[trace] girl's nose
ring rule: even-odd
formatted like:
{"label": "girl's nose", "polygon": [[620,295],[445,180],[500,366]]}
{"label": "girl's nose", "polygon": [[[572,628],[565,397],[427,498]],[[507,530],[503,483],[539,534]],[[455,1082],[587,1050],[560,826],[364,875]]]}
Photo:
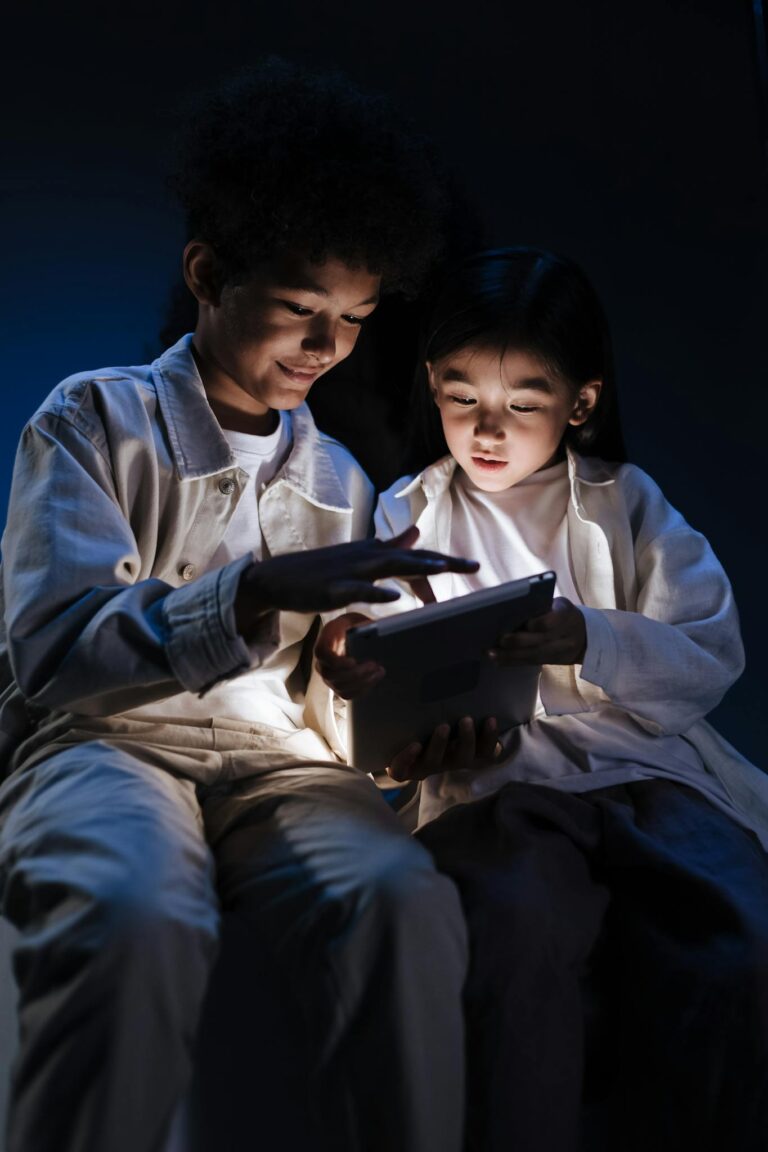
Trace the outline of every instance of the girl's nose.
{"label": "girl's nose", "polygon": [[329,364],[334,360],[336,352],[335,330],[332,325],[325,324],[315,326],[307,333],[302,341],[302,350],[312,356],[321,364]]}
{"label": "girl's nose", "polygon": [[502,420],[495,414],[489,411],[478,411],[475,426],[475,436],[479,439],[501,440],[505,434]]}

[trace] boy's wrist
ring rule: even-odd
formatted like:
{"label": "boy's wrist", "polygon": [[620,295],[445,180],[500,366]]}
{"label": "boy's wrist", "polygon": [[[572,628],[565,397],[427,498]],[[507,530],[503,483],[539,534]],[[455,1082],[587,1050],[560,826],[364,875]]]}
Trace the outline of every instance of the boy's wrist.
{"label": "boy's wrist", "polygon": [[234,603],[234,615],[236,630],[243,639],[248,641],[263,620],[265,616],[276,609],[275,605],[269,601],[269,595],[264,586],[259,564],[252,562],[242,571]]}

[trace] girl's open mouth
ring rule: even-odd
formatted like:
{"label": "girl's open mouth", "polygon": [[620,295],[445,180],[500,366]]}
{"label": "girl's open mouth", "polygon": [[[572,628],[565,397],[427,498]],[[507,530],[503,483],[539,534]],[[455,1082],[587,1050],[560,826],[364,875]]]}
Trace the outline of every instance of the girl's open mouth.
{"label": "girl's open mouth", "polygon": [[508,462],[504,460],[492,459],[483,457],[473,456],[472,461],[475,466],[482,470],[491,471],[497,471],[504,468]]}

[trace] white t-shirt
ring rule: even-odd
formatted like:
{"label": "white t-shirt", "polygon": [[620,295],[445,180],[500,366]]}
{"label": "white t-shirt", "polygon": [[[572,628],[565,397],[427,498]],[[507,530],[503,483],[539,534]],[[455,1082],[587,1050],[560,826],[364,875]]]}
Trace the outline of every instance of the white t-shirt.
{"label": "white t-shirt", "polygon": [[[209,721],[214,718],[261,724],[286,732],[303,729],[303,703],[292,698],[286,683],[296,667],[301,653],[303,633],[292,638],[285,631],[291,627],[291,614],[281,616],[281,644],[255,668],[233,679],[220,682],[202,697],[186,692],[131,711],[130,716],[141,720],[177,719]],[[259,518],[259,500],[261,493],[278,471],[289,453],[292,443],[290,417],[282,412],[275,431],[265,437],[221,429],[240,467],[249,477],[220,544],[206,570],[218,568],[250,551],[261,559],[263,542]],[[306,730],[310,746],[305,750],[308,755],[329,754],[318,734]]]}
{"label": "white t-shirt", "polygon": [[279,422],[273,433],[262,436],[222,429],[222,433],[237,460],[238,465],[249,477],[222,540],[207,570],[218,568],[251,550],[258,560],[262,558],[262,537],[258,509],[259,495],[276,474],[287,456],[291,446],[291,432],[289,420],[285,413],[279,413]]}

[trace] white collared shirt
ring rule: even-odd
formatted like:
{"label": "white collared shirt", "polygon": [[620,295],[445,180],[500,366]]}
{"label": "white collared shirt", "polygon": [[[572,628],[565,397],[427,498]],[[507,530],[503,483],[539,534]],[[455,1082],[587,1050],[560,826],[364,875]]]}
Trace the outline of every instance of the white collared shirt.
{"label": "white collared shirt", "polygon": [[[587,649],[582,666],[549,665],[542,669],[541,696],[545,715],[503,736],[507,754],[503,762],[486,770],[431,777],[422,787],[419,818],[423,823],[454,803],[493,791],[509,780],[531,780],[557,787],[583,791],[649,775],[666,775],[696,788],[730,815],[755,831],[768,847],[768,778],[736,752],[703,719],[743,670],[743,651],[731,586],[706,540],[671,507],[650,477],[632,464],[614,465],[568,452],[569,498],[566,516],[571,573],[587,628]],[[380,497],[375,516],[376,535],[385,539],[416,523],[422,547],[451,550],[456,461],[447,456],[416,476],[399,481]],[[419,606],[411,591],[404,587],[396,611]]]}

